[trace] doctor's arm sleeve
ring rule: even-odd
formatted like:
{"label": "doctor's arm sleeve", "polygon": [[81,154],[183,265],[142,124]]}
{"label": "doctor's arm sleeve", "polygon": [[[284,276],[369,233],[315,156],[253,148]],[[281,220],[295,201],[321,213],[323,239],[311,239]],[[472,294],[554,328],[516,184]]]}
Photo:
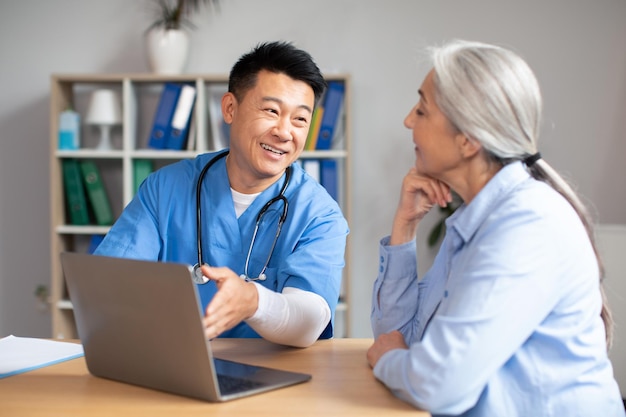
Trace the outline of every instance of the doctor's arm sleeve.
{"label": "doctor's arm sleeve", "polygon": [[324,299],[317,294],[292,287],[286,287],[281,294],[270,290],[255,282],[259,295],[259,306],[256,313],[246,321],[260,336],[269,341],[279,344],[297,347],[308,347],[316,341],[329,322],[331,317],[330,308]]}

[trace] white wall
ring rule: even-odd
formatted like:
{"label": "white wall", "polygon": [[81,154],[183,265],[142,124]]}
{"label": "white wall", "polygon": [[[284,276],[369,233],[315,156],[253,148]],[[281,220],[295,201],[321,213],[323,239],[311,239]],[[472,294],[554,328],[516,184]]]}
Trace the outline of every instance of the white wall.
{"label": "white wall", "polygon": [[605,273],[605,285],[606,293],[615,321],[615,334],[612,348],[610,354],[615,375],[621,389],[622,397],[626,399],[626,258],[624,254],[626,247],[626,225],[602,224],[597,229],[598,246],[604,261]]}
{"label": "white wall", "polygon": [[[205,13],[197,18],[188,72],[226,73],[239,55],[261,40],[289,39],[310,52],[325,72],[339,71],[353,74],[353,157],[352,286],[355,314],[351,328],[353,336],[369,336],[370,291],[377,267],[377,241],[389,230],[401,178],[414,161],[409,132],[402,127],[402,119],[417,99],[416,91],[427,71],[419,55],[421,47],[453,38],[464,38],[502,44],[520,52],[535,70],[543,89],[545,101],[545,126],[541,151],[546,159],[578,184],[580,190],[595,206],[600,220],[607,223],[626,223],[626,187],[621,186],[625,176],[626,86],[626,1],[620,0],[573,1],[567,0],[503,2],[499,0],[450,1],[402,0],[377,1],[369,0],[222,0],[221,15]],[[50,73],[139,72],[148,70],[143,51],[143,30],[150,24],[146,1],[112,0],[0,0],[0,329],[0,337],[10,334],[25,336],[50,336],[50,314],[39,309],[32,294],[37,284],[49,282],[48,156],[49,82]],[[428,259],[423,242],[420,238],[420,258]]]}

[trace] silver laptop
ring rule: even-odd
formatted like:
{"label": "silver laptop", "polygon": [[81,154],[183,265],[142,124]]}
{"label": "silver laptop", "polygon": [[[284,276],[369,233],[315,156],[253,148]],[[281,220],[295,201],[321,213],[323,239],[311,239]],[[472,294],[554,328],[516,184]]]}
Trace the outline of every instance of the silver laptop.
{"label": "silver laptop", "polygon": [[205,339],[198,293],[192,278],[191,268],[182,264],[140,261],[76,253],[63,252],[61,259],[70,298],[72,302],[79,336],[83,345],[86,362],[90,373],[96,376],[209,401],[226,401],[311,380],[311,375],[256,366],[214,358],[209,341]]}

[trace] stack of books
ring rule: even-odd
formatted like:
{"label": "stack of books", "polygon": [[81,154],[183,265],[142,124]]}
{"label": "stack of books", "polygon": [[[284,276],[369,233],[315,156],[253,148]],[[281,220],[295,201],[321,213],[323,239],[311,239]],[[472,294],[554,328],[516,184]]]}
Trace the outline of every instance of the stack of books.
{"label": "stack of books", "polygon": [[320,104],[315,108],[312,117],[309,133],[306,140],[305,149],[310,151],[319,150],[330,150],[340,138],[342,134],[340,127],[343,120],[342,116],[345,91],[345,87],[342,82],[334,81],[330,81],[322,99],[320,100]]}
{"label": "stack of books", "polygon": [[[342,130],[345,86],[341,81],[330,81],[322,99],[319,105],[314,109],[309,132],[305,145],[305,150],[311,151],[330,150],[335,147],[343,134]],[[320,182],[334,199],[338,201],[337,161],[333,159],[308,159],[303,162],[304,169],[314,178]]]}

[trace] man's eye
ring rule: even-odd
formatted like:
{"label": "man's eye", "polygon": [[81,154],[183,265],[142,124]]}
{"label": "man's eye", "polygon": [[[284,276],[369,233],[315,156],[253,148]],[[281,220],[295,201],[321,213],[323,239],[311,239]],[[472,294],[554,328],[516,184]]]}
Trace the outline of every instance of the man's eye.
{"label": "man's eye", "polygon": [[416,114],[419,116],[423,116],[424,114],[424,112],[418,108],[416,111]]}

